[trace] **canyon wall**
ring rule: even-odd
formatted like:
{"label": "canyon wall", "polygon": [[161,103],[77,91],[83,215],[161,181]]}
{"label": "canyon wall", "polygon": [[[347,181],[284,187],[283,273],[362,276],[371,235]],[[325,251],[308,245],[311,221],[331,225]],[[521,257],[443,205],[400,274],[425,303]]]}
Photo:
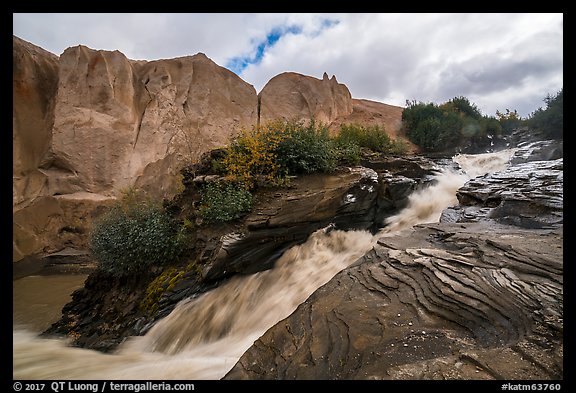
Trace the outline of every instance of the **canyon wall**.
{"label": "canyon wall", "polygon": [[358,112],[363,100],[353,100],[347,87],[326,74],[320,79],[294,73],[283,73],[271,79],[260,93],[231,71],[218,65],[202,53],[184,57],[151,61],[131,60],[119,51],[94,50],[81,45],[68,48],[59,56],[13,36],[13,261],[35,253],[56,251],[66,247],[85,247],[91,221],[128,188],[135,187],[145,190],[156,198],[171,198],[180,186],[179,170],[184,162],[195,161],[206,151],[226,145],[232,136],[241,129],[274,119],[316,120],[334,126],[349,122],[373,124],[375,119],[393,117],[391,134],[399,129],[402,107],[385,115],[359,116]]}

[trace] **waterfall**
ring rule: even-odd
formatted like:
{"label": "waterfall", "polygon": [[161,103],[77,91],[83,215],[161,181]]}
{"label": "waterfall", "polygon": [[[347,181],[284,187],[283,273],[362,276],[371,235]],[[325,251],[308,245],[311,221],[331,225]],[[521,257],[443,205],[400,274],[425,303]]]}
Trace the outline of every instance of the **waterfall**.
{"label": "waterfall", "polygon": [[384,229],[374,237],[366,231],[319,230],[311,235],[306,243],[291,248],[280,257],[273,269],[248,276],[236,276],[223,285],[196,298],[182,300],[168,316],[161,320],[144,336],[130,338],[119,347],[115,353],[105,354],[92,350],[69,347],[66,340],[39,338],[28,332],[15,328],[13,332],[13,379],[20,379],[210,379],[220,379],[232,368],[239,358],[266,330],[288,316],[318,288],[370,250],[379,237],[400,231],[419,223],[438,221],[442,210],[457,203],[455,193],[469,178],[504,169],[508,165],[513,149],[500,152],[475,155],[460,155],[453,158],[463,170],[444,169],[437,173],[432,184],[415,192],[410,196],[408,206],[396,215],[388,218]]}

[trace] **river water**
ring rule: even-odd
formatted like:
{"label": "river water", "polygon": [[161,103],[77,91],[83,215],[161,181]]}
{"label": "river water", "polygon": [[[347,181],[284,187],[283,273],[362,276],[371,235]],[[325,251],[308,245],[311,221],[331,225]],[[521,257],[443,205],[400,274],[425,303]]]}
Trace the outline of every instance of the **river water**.
{"label": "river water", "polygon": [[464,172],[447,169],[439,172],[433,185],[411,194],[407,208],[387,220],[387,225],[376,237],[365,231],[330,231],[320,230],[311,235],[306,243],[290,248],[277,262],[273,269],[248,276],[235,277],[223,285],[192,300],[184,300],[166,317],[158,322],[145,336],[130,338],[111,355],[91,350],[69,347],[64,340],[38,338],[33,332],[15,327],[13,333],[13,379],[220,379],[232,368],[242,354],[267,330],[279,321],[287,317],[319,287],[370,250],[379,237],[397,233],[418,223],[437,222],[444,208],[457,204],[456,192],[468,179],[486,173],[505,169],[514,150],[507,151],[474,155],[461,155],[454,157]]}
{"label": "river water", "polygon": [[49,327],[61,317],[61,310],[63,306],[71,300],[71,294],[77,289],[82,288],[87,275],[70,275],[47,275],[49,276],[37,275],[29,276],[13,281],[13,324],[15,328],[24,329],[34,332],[40,333]]}

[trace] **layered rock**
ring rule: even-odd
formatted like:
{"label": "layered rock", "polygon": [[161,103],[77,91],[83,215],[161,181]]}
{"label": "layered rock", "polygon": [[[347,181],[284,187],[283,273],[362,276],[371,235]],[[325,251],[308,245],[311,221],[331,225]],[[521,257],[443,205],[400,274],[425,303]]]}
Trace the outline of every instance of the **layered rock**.
{"label": "layered rock", "polygon": [[353,106],[351,94],[346,86],[337,82],[335,76],[329,79],[325,72],[322,80],[292,72],[285,72],[274,77],[267,83],[259,94],[259,115],[260,123],[278,119],[307,121],[313,118],[317,121],[329,125],[338,118],[350,115],[353,111]]}
{"label": "layered rock", "polygon": [[439,223],[423,224],[402,232],[382,235],[373,249],[318,290],[290,316],[270,329],[242,356],[225,379],[561,379],[563,375],[563,193],[562,159],[547,161],[528,160],[502,171],[474,178],[458,190],[459,206],[447,209]]}
{"label": "layered rock", "polygon": [[366,229],[372,226],[375,214],[378,183],[378,176],[375,171],[367,168],[352,168],[333,175],[311,175],[296,180],[292,190],[288,192],[278,192],[265,203],[260,203],[247,217],[242,231],[227,234],[219,239],[210,253],[204,253],[209,260],[204,275],[205,280],[212,281],[237,273],[247,274],[271,268],[276,260],[282,253],[293,245],[305,242],[310,234],[319,229],[330,225],[340,229]]}
{"label": "layered rock", "polygon": [[440,220],[444,222],[467,222],[488,220],[528,228],[536,228],[557,227],[563,225],[563,158],[549,161],[530,161],[511,166],[503,171],[476,177],[468,182],[456,192],[459,204],[444,211]]}
{"label": "layered rock", "polygon": [[514,227],[485,225],[481,223],[451,224],[419,225],[407,233],[381,238],[373,249],[353,265],[341,272],[307,299],[293,314],[270,329],[243,355],[224,379],[561,379],[563,375],[563,274],[562,230],[548,231],[523,230]]}

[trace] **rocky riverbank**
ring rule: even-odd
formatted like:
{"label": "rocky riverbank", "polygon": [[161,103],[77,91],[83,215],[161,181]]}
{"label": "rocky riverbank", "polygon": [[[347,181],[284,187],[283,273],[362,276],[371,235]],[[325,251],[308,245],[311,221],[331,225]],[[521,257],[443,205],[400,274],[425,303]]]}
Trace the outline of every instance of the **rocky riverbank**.
{"label": "rocky riverbank", "polygon": [[[508,169],[470,179],[456,194],[460,203],[444,211],[439,222],[419,225],[397,233],[385,233],[385,220],[410,204],[410,195],[421,186],[434,184],[438,163],[422,157],[365,159],[367,167],[343,168],[331,175],[313,175],[294,179],[290,188],[259,192],[253,212],[238,223],[206,228],[196,239],[194,255],[202,261],[200,270],[187,271],[176,285],[166,286],[153,311],[142,308],[148,286],[164,272],[151,270],[148,276],[117,281],[95,271],[64,309],[64,317],[45,334],[65,334],[74,339],[75,345],[109,352],[129,336],[145,334],[158,320],[171,312],[181,299],[197,296],[225,283],[231,277],[269,269],[284,250],[307,239],[309,234],[320,228],[384,230],[374,248],[319,289],[290,316],[273,327],[250,348],[225,378],[234,379],[545,379],[563,378],[563,159],[539,160],[549,143],[536,143],[525,149],[517,149],[510,162],[519,162]],[[181,210],[194,194],[190,188],[178,202]],[[192,187],[201,180],[191,178],[187,183]],[[210,173],[194,172],[205,179]]]}
{"label": "rocky riverbank", "polygon": [[[521,162],[504,171],[477,177],[458,190],[459,205],[445,211],[440,223],[422,224],[400,233],[383,235],[373,249],[351,266],[343,270],[306,300],[295,312],[272,328],[246,352],[224,379],[563,379],[563,159],[539,161],[540,153],[521,159],[526,150],[519,149],[512,162]],[[548,143],[532,145],[536,151]]]}
{"label": "rocky riverbank", "polygon": [[[431,181],[439,166],[435,162],[424,157],[395,158],[367,157],[365,164],[375,167],[340,168],[333,174],[313,174],[292,179],[289,187],[260,189],[255,196],[255,204],[250,214],[239,221],[225,224],[203,225],[194,233],[188,257],[181,265],[154,269],[141,276],[117,279],[96,269],[88,278],[84,288],[73,293],[73,301],[63,308],[63,318],[45,332],[45,336],[64,335],[72,338],[74,345],[106,351],[112,350],[128,337],[146,333],[154,322],[170,313],[179,301],[188,297],[194,297],[221,284],[234,275],[253,273],[271,268],[282,253],[291,247],[305,242],[310,234],[319,229],[327,227],[344,230],[361,229],[376,231],[384,225],[384,220],[404,207],[411,192]],[[183,170],[186,189],[169,204],[169,209],[185,216],[197,195],[197,186],[211,176],[210,154],[193,169]],[[171,272],[181,272],[177,282],[170,283],[174,276]],[[158,294],[154,299],[149,295],[154,289]]]}

